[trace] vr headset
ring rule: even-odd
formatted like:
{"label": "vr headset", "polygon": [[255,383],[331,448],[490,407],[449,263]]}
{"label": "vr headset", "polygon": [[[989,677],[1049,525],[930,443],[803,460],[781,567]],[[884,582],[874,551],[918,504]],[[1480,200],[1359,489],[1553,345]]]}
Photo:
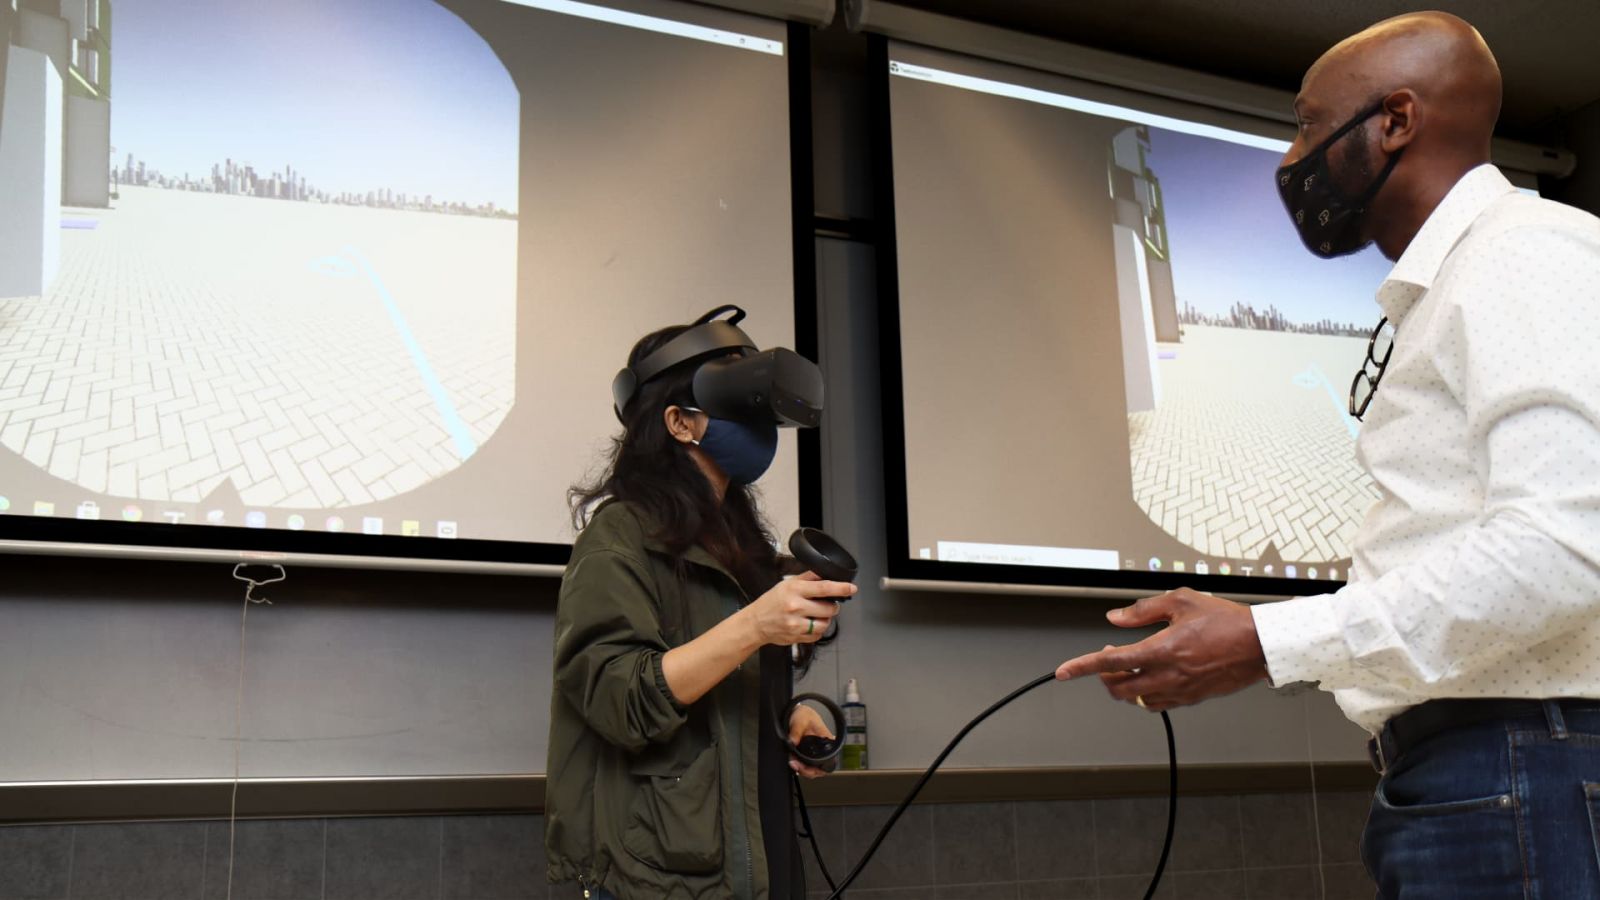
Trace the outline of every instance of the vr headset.
{"label": "vr headset", "polygon": [[747,316],[740,306],[724,305],[701,316],[688,329],[634,365],[619,370],[612,385],[615,412],[621,421],[624,409],[641,386],[675,367],[701,360],[693,376],[692,391],[696,407],[715,418],[751,423],[769,423],[790,427],[817,427],[823,407],[823,378],[817,365],[785,347],[761,351],[737,325]]}

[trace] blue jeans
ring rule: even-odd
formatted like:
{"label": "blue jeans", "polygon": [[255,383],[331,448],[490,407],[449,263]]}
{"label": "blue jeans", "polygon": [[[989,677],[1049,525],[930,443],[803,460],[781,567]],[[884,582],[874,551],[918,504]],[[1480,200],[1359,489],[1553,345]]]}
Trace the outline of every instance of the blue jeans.
{"label": "blue jeans", "polygon": [[1409,749],[1386,771],[1377,788],[1362,842],[1362,859],[1378,886],[1381,900],[1562,900],[1600,897],[1600,710],[1566,711],[1548,702],[1542,714],[1448,730]]}

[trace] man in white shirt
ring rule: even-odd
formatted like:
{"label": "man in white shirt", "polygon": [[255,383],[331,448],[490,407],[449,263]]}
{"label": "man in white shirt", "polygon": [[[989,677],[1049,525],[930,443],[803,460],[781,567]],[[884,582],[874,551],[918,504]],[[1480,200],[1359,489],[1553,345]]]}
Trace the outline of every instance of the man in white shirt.
{"label": "man in white shirt", "polygon": [[1384,898],[1600,897],[1600,219],[1517,191],[1488,161],[1501,92],[1499,68],[1477,32],[1453,15],[1421,13],[1384,21],[1334,47],[1308,71],[1295,105],[1300,130],[1276,182],[1307,249],[1328,258],[1374,243],[1396,263],[1376,297],[1393,342],[1379,338],[1352,390],[1352,412],[1364,418],[1356,453],[1382,491],[1356,541],[1350,584],[1333,594],[1249,607],[1183,589],[1110,612],[1111,622],[1128,627],[1168,624],[1146,640],[1063,662],[1058,678],[1100,674],[1113,696],[1156,711],[1193,703],[1259,682],[1320,682],[1351,719],[1375,734],[1370,750],[1382,776],[1363,840],[1363,857]]}

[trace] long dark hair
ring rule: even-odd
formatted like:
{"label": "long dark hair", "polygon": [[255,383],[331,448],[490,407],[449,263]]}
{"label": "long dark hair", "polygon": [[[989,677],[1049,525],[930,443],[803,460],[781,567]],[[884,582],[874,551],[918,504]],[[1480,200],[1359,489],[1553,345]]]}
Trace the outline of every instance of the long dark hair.
{"label": "long dark hair", "polygon": [[[751,600],[773,587],[783,574],[792,573],[791,560],[780,556],[770,529],[760,511],[755,489],[730,483],[721,501],[685,445],[673,437],[666,427],[663,414],[669,406],[693,407],[692,377],[700,359],[675,367],[640,386],[622,412],[623,432],[613,438],[604,471],[596,480],[571,487],[569,497],[575,529],[585,528],[597,506],[607,500],[628,503],[656,530],[651,536],[682,566],[683,553],[698,543],[729,571]],[[627,362],[632,367],[690,327],[674,326],[653,332],[636,342]],[[813,646],[801,645],[797,663],[804,669],[813,655]]]}

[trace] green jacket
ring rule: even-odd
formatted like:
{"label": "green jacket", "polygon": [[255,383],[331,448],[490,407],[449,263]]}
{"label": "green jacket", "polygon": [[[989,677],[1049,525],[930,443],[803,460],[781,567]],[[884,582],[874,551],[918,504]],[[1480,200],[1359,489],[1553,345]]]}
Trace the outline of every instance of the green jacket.
{"label": "green jacket", "polygon": [[686,708],[672,697],[662,672],[664,652],[702,634],[738,610],[747,599],[735,580],[704,549],[691,548],[681,572],[631,507],[614,501],[601,507],[577,540],[560,591],[556,622],[546,801],[546,845],[550,880],[605,888],[625,900],[715,898],[761,900],[769,895],[758,803],[757,768],[760,683],[755,659],[748,661],[703,699]]}

